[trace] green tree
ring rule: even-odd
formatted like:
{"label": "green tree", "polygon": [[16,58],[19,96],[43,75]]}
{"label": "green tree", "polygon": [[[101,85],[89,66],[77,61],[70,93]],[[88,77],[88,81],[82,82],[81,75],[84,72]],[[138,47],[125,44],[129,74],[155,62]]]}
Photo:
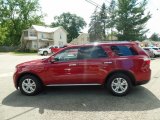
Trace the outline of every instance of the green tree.
{"label": "green tree", "polygon": [[146,22],[150,19],[151,16],[150,13],[145,14],[145,8],[147,4],[147,2],[148,1],[144,0],[141,2],[138,1],[140,0],[118,0],[117,5],[116,17],[116,21],[115,26],[116,24],[116,28],[118,31],[118,39],[121,40],[140,40],[144,34],[148,31],[145,27]]}
{"label": "green tree", "polygon": [[[5,39],[3,43],[5,45],[15,45],[15,46],[20,44],[20,38],[23,30],[28,28],[33,24],[43,24],[41,21],[41,20],[43,17],[43,16],[40,11],[41,11],[41,9],[39,5],[38,0],[0,0],[0,24],[1,28],[6,29],[7,33],[5,37]],[[1,42],[2,41],[1,37],[0,40]],[[2,31],[3,33],[5,32],[3,31]]]}
{"label": "green tree", "polygon": [[86,23],[83,18],[78,16],[74,14],[72,14],[68,12],[69,13],[63,13],[59,16],[55,16],[54,18],[54,22],[50,25],[53,27],[61,26],[64,27],[65,30],[69,33],[68,36],[68,42],[67,40],[68,44],[70,42],[75,38],[77,38],[82,28],[83,29],[86,25]]}
{"label": "green tree", "polygon": [[107,15],[107,9],[105,3],[103,3],[99,14],[100,18],[99,16],[100,19],[98,20],[101,22],[102,32],[102,40],[106,40],[106,31],[105,33],[106,29]]}
{"label": "green tree", "polygon": [[157,33],[153,33],[150,38],[151,40],[156,41],[160,40],[160,39]]}
{"label": "green tree", "polygon": [[105,3],[102,4],[100,11],[97,11],[97,7],[96,9],[93,14],[92,14],[90,23],[88,32],[89,32],[91,42],[92,41],[103,41],[107,40],[107,37],[106,37],[109,33],[110,32],[105,33],[110,29],[111,29],[110,34],[111,32],[111,39],[112,37],[113,29],[115,22],[115,5],[116,7],[115,2],[115,0],[113,0],[111,1],[109,7],[108,5],[107,7]]}
{"label": "green tree", "polygon": [[108,8],[108,17],[107,21],[106,28],[110,29],[110,34],[109,35],[111,40],[113,40],[113,36],[114,36],[118,35],[113,33],[116,33],[112,30],[115,28],[115,23],[116,13],[115,9],[116,11],[116,1],[115,0],[111,0],[111,1]]}
{"label": "green tree", "polygon": [[89,38],[91,42],[98,41],[102,41],[103,37],[103,29],[102,28],[100,19],[99,14],[97,11],[97,8],[92,15],[91,17],[91,21],[90,21],[88,33],[89,33]]}
{"label": "green tree", "polygon": [[6,32],[7,29],[3,27],[0,26],[0,45],[4,45],[6,41],[7,31]]}

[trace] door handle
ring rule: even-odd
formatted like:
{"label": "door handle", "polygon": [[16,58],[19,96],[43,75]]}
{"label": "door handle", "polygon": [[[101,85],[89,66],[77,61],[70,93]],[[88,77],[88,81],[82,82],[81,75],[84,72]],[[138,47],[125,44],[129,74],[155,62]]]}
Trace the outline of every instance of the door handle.
{"label": "door handle", "polygon": [[70,71],[72,69],[69,68],[67,68],[63,70],[67,71]]}
{"label": "door handle", "polygon": [[76,66],[78,64],[69,64],[69,66]]}
{"label": "door handle", "polygon": [[112,64],[112,62],[104,62],[104,64]]}

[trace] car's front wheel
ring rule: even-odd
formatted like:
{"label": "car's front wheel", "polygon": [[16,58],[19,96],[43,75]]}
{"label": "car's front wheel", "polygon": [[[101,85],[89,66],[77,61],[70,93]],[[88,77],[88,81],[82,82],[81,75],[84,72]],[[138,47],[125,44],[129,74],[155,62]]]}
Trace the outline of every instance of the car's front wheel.
{"label": "car's front wheel", "polygon": [[47,56],[48,54],[47,50],[46,52],[45,50],[43,53],[44,56]]}
{"label": "car's front wheel", "polygon": [[132,84],[131,85],[131,80],[127,75],[120,73],[118,73],[113,75],[108,79],[108,83],[107,86],[110,92],[114,95],[119,96],[123,96],[127,94],[131,88]]}
{"label": "car's front wheel", "polygon": [[40,81],[37,77],[30,75],[26,75],[20,78],[19,87],[22,94],[29,95],[29,96],[38,94],[42,89],[42,85]]}

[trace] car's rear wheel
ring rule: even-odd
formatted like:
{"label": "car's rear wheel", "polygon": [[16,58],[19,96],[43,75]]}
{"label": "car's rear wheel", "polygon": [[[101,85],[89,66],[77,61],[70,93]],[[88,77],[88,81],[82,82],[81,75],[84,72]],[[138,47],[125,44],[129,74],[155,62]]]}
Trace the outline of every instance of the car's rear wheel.
{"label": "car's rear wheel", "polygon": [[46,52],[45,50],[43,53],[44,56],[47,56],[48,54],[47,50]]}
{"label": "car's rear wheel", "polygon": [[112,94],[118,96],[123,96],[127,94],[131,88],[132,84],[131,83],[131,79],[129,78],[130,77],[122,73],[118,73],[113,75],[108,79],[107,86],[107,87]]}
{"label": "car's rear wheel", "polygon": [[32,75],[26,75],[22,77],[21,76],[19,84],[20,90],[22,94],[29,95],[29,96],[38,94],[42,89],[42,85],[39,79],[36,77]]}

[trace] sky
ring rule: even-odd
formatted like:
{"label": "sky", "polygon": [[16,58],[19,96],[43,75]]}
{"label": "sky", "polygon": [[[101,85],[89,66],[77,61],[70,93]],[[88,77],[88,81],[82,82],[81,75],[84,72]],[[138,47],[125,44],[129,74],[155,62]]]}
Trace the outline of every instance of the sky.
{"label": "sky", "polygon": [[[94,11],[96,7],[93,5],[89,3],[84,0],[40,0],[40,4],[42,8],[42,12],[46,14],[46,18],[45,16],[44,21],[48,26],[54,20],[54,16],[58,16],[64,12],[69,12],[78,16],[82,17],[86,21],[87,25],[82,31],[83,32],[87,32],[88,30],[88,25],[90,22],[90,17]],[[148,38],[154,32],[159,34],[160,36],[160,0],[148,0],[147,11],[151,11],[150,12],[152,15],[151,19],[147,22],[146,27],[146,28],[150,29],[148,33],[147,34]],[[104,2],[107,4],[107,1],[111,1],[109,0],[91,0],[100,5]]]}

